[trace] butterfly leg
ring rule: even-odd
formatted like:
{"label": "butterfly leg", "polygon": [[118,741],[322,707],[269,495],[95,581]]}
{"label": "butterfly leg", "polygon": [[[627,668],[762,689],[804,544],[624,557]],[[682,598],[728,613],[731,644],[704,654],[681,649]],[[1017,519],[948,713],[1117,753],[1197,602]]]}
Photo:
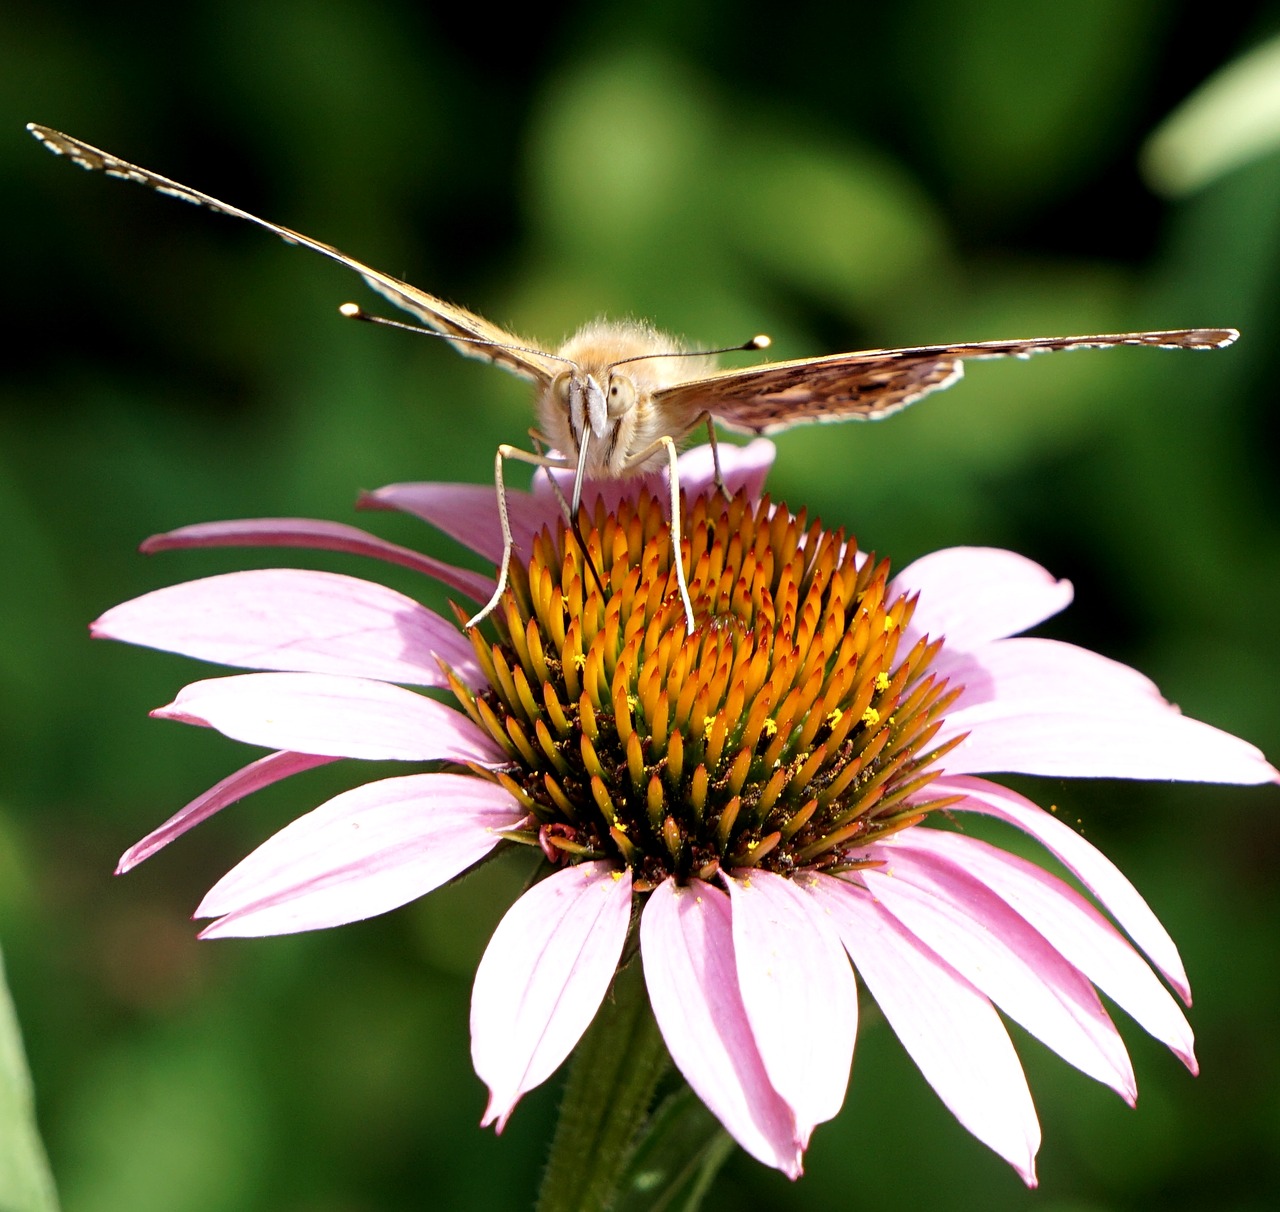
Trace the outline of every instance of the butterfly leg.
{"label": "butterfly leg", "polygon": [[648,447],[632,456],[629,466],[640,466],[661,447],[666,450],[669,466],[670,500],[670,531],[677,582],[686,620],[687,634],[692,635],[695,630],[694,614],[688,589],[681,548],[680,492],[676,441],[669,435],[663,435]]}
{"label": "butterfly leg", "polygon": [[[574,522],[568,501],[560,487],[559,483],[551,473],[554,468],[558,468],[561,464],[548,462],[541,465],[546,474],[546,480],[560,508],[567,525],[573,526]],[[547,445],[546,440],[540,432],[530,427],[528,434],[536,454],[540,457],[544,457],[544,449]]]}
{"label": "butterfly leg", "polygon": [[707,428],[708,440],[713,460],[714,478],[714,487],[725,500],[730,499],[731,495],[728,491],[723,479],[718,454],[718,445],[714,425],[714,418],[707,412],[704,416]]}
{"label": "butterfly leg", "polygon": [[468,629],[476,626],[494,611],[507,587],[511,554],[514,547],[514,541],[510,525],[504,478],[504,460],[509,458],[543,468],[560,468],[568,466],[562,461],[554,459],[540,452],[532,453],[503,443],[498,448],[495,458],[495,483],[503,541],[503,548],[496,589],[490,599],[465,625]]}

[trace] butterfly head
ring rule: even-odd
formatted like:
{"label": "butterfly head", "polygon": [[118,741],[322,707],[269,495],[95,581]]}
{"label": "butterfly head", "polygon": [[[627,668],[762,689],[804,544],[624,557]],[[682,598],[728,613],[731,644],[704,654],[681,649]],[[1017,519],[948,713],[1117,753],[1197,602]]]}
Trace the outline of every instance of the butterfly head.
{"label": "butterfly head", "polygon": [[613,479],[648,471],[660,456],[660,450],[645,458],[645,452],[662,436],[683,437],[688,425],[678,418],[664,416],[659,395],[667,387],[711,371],[710,359],[682,357],[680,342],[643,324],[598,321],[578,331],[556,354],[567,364],[543,392],[538,406],[540,426],[546,439],[559,450],[577,458],[582,479]]}

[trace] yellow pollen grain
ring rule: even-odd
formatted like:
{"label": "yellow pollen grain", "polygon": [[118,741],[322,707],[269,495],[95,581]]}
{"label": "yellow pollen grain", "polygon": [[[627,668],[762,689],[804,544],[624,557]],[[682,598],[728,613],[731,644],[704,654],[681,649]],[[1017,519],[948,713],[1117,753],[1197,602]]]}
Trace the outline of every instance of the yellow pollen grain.
{"label": "yellow pollen grain", "polygon": [[716,717],[711,715],[707,715],[703,717],[703,734],[704,740],[709,740],[715,723]]}
{"label": "yellow pollen grain", "polygon": [[875,682],[875,689],[881,692],[887,690],[890,684],[890,678],[887,672],[881,671],[876,675]]}
{"label": "yellow pollen grain", "polygon": [[868,707],[862,714],[862,722],[871,727],[878,725],[881,718],[880,713],[873,707]]}
{"label": "yellow pollen grain", "polygon": [[773,718],[767,718],[764,722],[762,730],[766,736],[771,737],[775,736],[778,730],[778,726],[776,722]]}
{"label": "yellow pollen grain", "polygon": [[586,656],[580,652],[575,652],[572,657],[573,664],[580,673],[585,669],[586,663]]}
{"label": "yellow pollen grain", "polygon": [[835,707],[825,716],[825,722],[829,725],[833,726],[839,723],[845,713],[839,707]]}

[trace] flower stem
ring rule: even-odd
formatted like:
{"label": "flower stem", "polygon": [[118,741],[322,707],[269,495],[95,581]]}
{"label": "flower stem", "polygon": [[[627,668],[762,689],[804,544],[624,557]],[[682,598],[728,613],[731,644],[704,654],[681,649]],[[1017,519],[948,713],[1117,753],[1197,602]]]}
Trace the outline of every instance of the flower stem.
{"label": "flower stem", "polygon": [[619,972],[601,1010],[575,1052],[537,1205],[538,1212],[600,1212],[613,1208],[695,1208],[715,1171],[729,1152],[724,1132],[687,1087],[666,1098],[652,1117],[649,1113],[657,1086],[670,1067],[668,1054],[649,1006],[640,963],[633,961]]}

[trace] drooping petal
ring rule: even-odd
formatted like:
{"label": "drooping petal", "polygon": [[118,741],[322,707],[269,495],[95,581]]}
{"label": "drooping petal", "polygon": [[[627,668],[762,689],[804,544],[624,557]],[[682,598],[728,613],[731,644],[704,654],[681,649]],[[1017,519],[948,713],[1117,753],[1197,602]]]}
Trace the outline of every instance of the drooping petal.
{"label": "drooping petal", "polygon": [[1130,1104],[1136,1102],[1136,1080],[1124,1044],[1090,983],[1017,913],[975,879],[956,869],[940,871],[921,856],[886,845],[873,847],[874,855],[889,862],[885,870],[869,869],[858,873],[868,890],[887,911],[1009,1015],[1069,1063],[1113,1089]]}
{"label": "drooping petal", "polygon": [[1168,708],[1155,683],[1131,667],[1076,646],[1042,638],[1017,637],[993,642],[969,651],[952,651],[945,646],[930,666],[933,672],[964,688],[961,708],[991,701],[1077,701],[1088,704],[1120,701],[1133,702],[1135,706]]}
{"label": "drooping petal", "polygon": [[1074,594],[1070,582],[1058,580],[1034,562],[1011,552],[991,548],[961,547],[930,553],[904,568],[892,581],[890,596],[905,592],[920,593],[911,628],[914,633],[946,638],[947,648],[965,650],[993,640],[1014,635],[1063,610]]}
{"label": "drooping petal", "polygon": [[938,745],[960,734],[969,734],[945,758],[947,773],[1023,773],[1062,777],[1100,777],[1251,784],[1275,781],[1278,774],[1256,747],[1231,734],[1180,714],[1175,707],[1152,700],[1057,701],[1048,697],[1024,698],[1011,694],[990,702],[967,705],[963,695],[937,734]]}
{"label": "drooping petal", "polygon": [[[774,1089],[791,1105],[803,1147],[814,1126],[836,1116],[845,1098],[857,1030],[857,993],[853,973],[838,935],[814,901],[785,878],[762,870],[725,876],[731,902],[734,951],[740,992],[757,1046]],[[822,1023],[821,1031],[806,1025]]]}
{"label": "drooping petal", "polygon": [[1174,999],[1134,948],[1096,908],[1062,880],[1026,860],[979,839],[937,828],[906,830],[894,848],[928,854],[970,873],[1003,899],[1049,941],[1054,948],[1155,1037],[1163,1041],[1195,1074],[1194,1034]]}
{"label": "drooping petal", "polygon": [[313,674],[263,673],[209,679],[189,684],[172,703],[150,713],[155,717],[211,727],[232,738],[247,743],[314,754],[370,760],[440,760],[488,763],[503,760],[503,753],[487,735],[460,712],[403,687],[360,678]]}
{"label": "drooping petal", "polygon": [[547,1079],[571,1052],[594,1017],[610,985],[625,943],[629,924],[632,880],[629,870],[618,872],[607,862],[591,862],[557,871],[524,893],[506,913],[492,937],[477,970],[472,994],[471,1043],[474,1068],[491,1092],[481,1126],[496,1122],[500,1133],[520,1097]]}
{"label": "drooping petal", "polygon": [[285,751],[270,754],[253,762],[227,777],[189,803],[161,825],[123,853],[115,872],[120,875],[133,868],[184,833],[222,809],[256,791],[297,773],[337,760],[331,756],[323,756]]}
{"label": "drooping petal", "polygon": [[195,524],[152,536],[141,544],[140,549],[145,555],[170,550],[212,547],[285,547],[325,550],[366,556],[406,567],[424,574],[476,601],[485,601],[493,591],[492,579],[466,569],[458,568],[419,552],[387,541],[356,527],[331,521],[295,518],[261,518]]}
{"label": "drooping petal", "polygon": [[451,774],[422,774],[379,780],[340,794],[281,829],[232,869],[208,892],[194,916],[220,918],[202,932],[201,937],[255,937],[326,928],[379,915],[428,893],[474,865],[501,841],[500,831],[515,827],[527,815],[501,787],[475,777]]}
{"label": "drooping petal", "polygon": [[930,796],[957,795],[963,797],[949,808],[953,811],[969,811],[989,815],[1008,822],[1037,839],[1098,897],[1103,905],[1176,990],[1186,1006],[1191,1004],[1188,978],[1174,942],[1134,886],[1106,856],[1068,826],[1018,793],[982,779],[946,776],[929,785]]}
{"label": "drooping petal", "polygon": [[806,888],[828,911],[855,966],[893,1030],[930,1085],[965,1128],[1013,1166],[1029,1186],[1036,1186],[1035,1157],[1042,1137],[1022,1068],[1003,1024],[989,1001],[876,903],[864,889],[821,874]]}
{"label": "drooping petal", "polygon": [[265,569],[224,574],[160,589],[110,609],[91,625],[91,634],[239,667],[356,676],[437,687],[448,686],[436,657],[443,659],[468,683],[481,680],[471,646],[456,626],[406,596],[372,582],[334,573],[291,569]]}
{"label": "drooping petal", "polygon": [[[500,560],[503,546],[496,486],[437,482],[391,484],[361,496],[357,505],[365,509],[392,509],[413,514],[497,565]],[[527,492],[507,488],[506,501],[513,536],[518,550],[528,554],[533,536],[552,515]]]}
{"label": "drooping petal", "polygon": [[727,893],[695,879],[682,888],[667,879],[652,892],[642,914],[640,932],[645,979],[651,1006],[673,1060],[696,1094],[749,1154],[795,1179],[802,1173],[802,1153],[790,1107],[769,1082],[739,991],[734,959],[730,905]]}

